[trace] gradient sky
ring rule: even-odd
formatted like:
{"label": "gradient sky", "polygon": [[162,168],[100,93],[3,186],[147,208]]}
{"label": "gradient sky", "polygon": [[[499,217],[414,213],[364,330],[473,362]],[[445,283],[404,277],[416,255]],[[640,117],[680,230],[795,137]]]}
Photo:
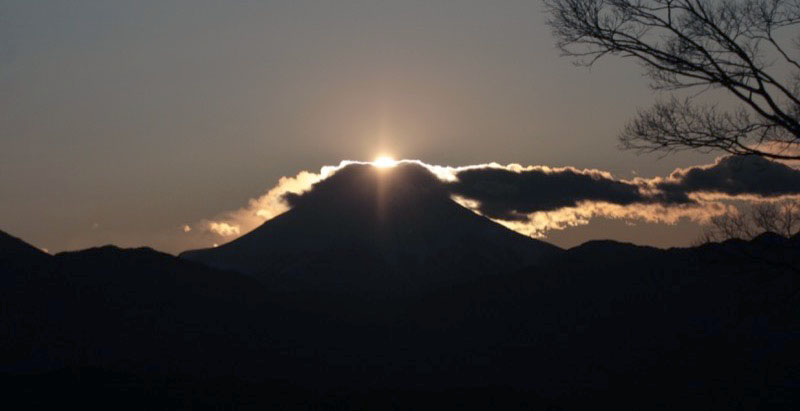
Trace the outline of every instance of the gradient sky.
{"label": "gradient sky", "polygon": [[[195,245],[181,241],[181,227],[245,205],[274,186],[280,177],[339,163],[343,159],[371,160],[381,153],[451,166],[496,162],[601,169],[621,178],[665,176],[675,168],[712,162],[715,156],[690,153],[663,157],[618,151],[616,134],[636,112],[656,99],[635,62],[609,58],[589,70],[575,66],[556,51],[539,1],[224,1],[14,1],[0,0],[0,229],[52,252],[112,243],[124,246],[147,245],[173,253]],[[593,238],[611,238],[659,246],[688,245],[701,231],[695,223],[683,222],[673,226],[598,219],[588,225],[550,233],[545,240],[568,247]]]}

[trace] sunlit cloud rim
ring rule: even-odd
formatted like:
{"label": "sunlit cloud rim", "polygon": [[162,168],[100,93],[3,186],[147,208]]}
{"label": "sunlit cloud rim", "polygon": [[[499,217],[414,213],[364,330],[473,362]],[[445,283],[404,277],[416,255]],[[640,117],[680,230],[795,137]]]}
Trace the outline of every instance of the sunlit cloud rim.
{"label": "sunlit cloud rim", "polygon": [[[408,164],[422,166],[434,175],[447,187],[456,187],[460,182],[459,173],[478,173],[482,170],[497,170],[517,175],[536,174],[545,178],[570,175],[590,184],[596,183],[630,191],[625,193],[629,198],[620,204],[609,200],[575,197],[574,202],[551,209],[524,210],[511,220],[483,212],[481,198],[470,198],[454,191],[451,197],[459,204],[516,231],[529,236],[543,237],[550,231],[588,224],[594,217],[668,224],[675,224],[683,218],[703,224],[711,217],[735,211],[735,207],[725,202],[732,201],[758,202],[800,197],[800,171],[784,164],[762,159],[741,161],[756,162],[770,171],[797,178],[796,193],[789,188],[776,195],[747,192],[726,192],[730,187],[682,187],[686,175],[717,172],[732,161],[729,157],[720,157],[713,163],[677,169],[665,177],[617,179],[608,171],[567,166],[555,167],[540,165],[501,164],[495,162],[457,167],[428,164],[416,159],[393,160],[393,166]],[[275,186],[262,195],[250,200],[246,206],[194,224],[182,230],[188,235],[209,235],[228,242],[252,230],[267,221],[289,210],[290,206],[283,198],[288,194],[302,194],[313,188],[314,184],[326,179],[340,170],[351,165],[369,165],[385,167],[370,161],[344,160],[337,165],[321,167],[319,172],[302,171],[292,177],[282,177]]]}

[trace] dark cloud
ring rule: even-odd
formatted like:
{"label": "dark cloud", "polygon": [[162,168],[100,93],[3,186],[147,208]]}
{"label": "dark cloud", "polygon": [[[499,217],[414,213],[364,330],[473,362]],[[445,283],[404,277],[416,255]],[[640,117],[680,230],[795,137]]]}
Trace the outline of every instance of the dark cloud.
{"label": "dark cloud", "polygon": [[731,196],[756,196],[766,198],[800,194],[800,170],[788,166],[782,163],[768,160],[757,156],[750,156],[738,157],[728,156],[720,159],[713,165],[686,168],[677,170],[671,174],[669,178],[655,185],[669,197],[679,197],[701,192],[721,194]]}
{"label": "dark cloud", "polygon": [[650,198],[642,194],[638,185],[614,179],[607,174],[595,171],[584,171],[568,168],[555,170],[540,168],[520,171],[498,168],[473,168],[456,173],[458,181],[448,184],[450,191],[454,194],[478,201],[480,212],[488,217],[506,220],[526,221],[529,213],[541,211],[551,211],[566,207],[575,207],[582,201],[594,201],[625,205],[637,203],[650,202]]}
{"label": "dark cloud", "polygon": [[519,169],[490,167],[467,168],[456,173],[457,181],[447,184],[451,193],[479,202],[478,211],[489,217],[509,221],[526,221],[531,213],[553,211],[568,207],[575,207],[584,202],[601,202],[622,206],[645,205],[677,206],[696,205],[698,201],[691,196],[697,193],[710,193],[733,197],[753,197],[771,198],[789,195],[800,195],[800,171],[781,163],[754,156],[740,157],[727,156],[710,165],[675,170],[668,178],[640,179],[630,181],[614,179],[610,174],[595,170],[581,170],[570,168],[553,169],[544,167],[532,167]]}

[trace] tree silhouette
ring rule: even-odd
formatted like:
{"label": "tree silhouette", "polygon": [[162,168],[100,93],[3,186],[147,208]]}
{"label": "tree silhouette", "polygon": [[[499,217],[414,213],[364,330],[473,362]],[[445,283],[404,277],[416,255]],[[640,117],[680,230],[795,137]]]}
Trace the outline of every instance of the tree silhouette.
{"label": "tree silhouette", "polygon": [[779,202],[766,202],[753,205],[748,211],[724,214],[710,219],[700,243],[717,242],[732,239],[750,240],[765,232],[771,232],[787,238],[800,234],[800,200],[786,200]]}
{"label": "tree silhouette", "polygon": [[[608,54],[633,58],[643,66],[653,88],[662,91],[698,89],[692,97],[662,99],[649,109],[641,110],[620,134],[622,147],[641,151],[712,150],[717,149],[737,155],[755,154],[774,159],[800,159],[800,59],[797,52],[800,48],[800,37],[787,40],[785,34],[797,34],[791,31],[800,23],[800,0],[543,0],[549,15],[548,23],[564,55],[576,58],[577,63],[589,66]],[[716,105],[704,105],[697,102],[695,97],[711,89],[723,89],[740,103],[733,109],[723,109]],[[787,72],[789,76],[780,77],[775,71]]]}
{"label": "tree silhouette", "polygon": [[[798,236],[800,236],[800,200],[794,199],[787,199],[777,202],[765,202],[753,205],[743,212],[738,211],[713,217],[705,227],[704,232],[696,245],[707,244],[735,239],[750,241],[768,233],[782,237],[786,241],[772,239],[754,252],[745,248],[732,250],[721,250],[726,258],[733,258],[735,253],[740,258],[745,257],[759,264],[793,272],[800,276],[800,259],[797,258]],[[791,294],[792,298],[800,292],[800,287],[796,287]],[[766,276],[765,281],[773,277]]]}

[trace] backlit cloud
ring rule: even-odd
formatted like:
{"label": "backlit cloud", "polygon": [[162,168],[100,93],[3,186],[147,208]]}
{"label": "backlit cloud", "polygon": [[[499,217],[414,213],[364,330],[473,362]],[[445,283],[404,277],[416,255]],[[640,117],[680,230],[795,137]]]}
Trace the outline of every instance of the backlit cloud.
{"label": "backlit cloud", "polygon": [[[638,177],[631,180],[619,179],[602,170],[569,167],[527,166],[516,164],[502,165],[494,163],[457,167],[430,165],[417,160],[404,160],[397,163],[406,166],[416,166],[436,177],[421,180],[440,189],[461,205],[523,234],[542,237],[549,231],[587,224],[594,218],[601,217],[634,222],[639,221],[670,224],[686,219],[702,223],[715,216],[736,210],[728,200],[763,201],[800,196],[800,171],[788,165],[756,157],[722,157],[712,164],[677,169],[668,176],[649,179]],[[303,171],[292,177],[281,177],[277,185],[261,196],[250,200],[247,206],[198,223],[193,227],[228,241],[248,232],[268,220],[286,211],[308,192],[326,187],[316,184],[351,165],[371,163],[344,161],[337,166],[325,166],[318,173]],[[394,169],[380,169],[375,172],[392,173]]]}
{"label": "backlit cloud", "polygon": [[714,164],[675,170],[667,179],[656,181],[656,187],[670,197],[687,198],[694,193],[716,194],[733,198],[740,197],[750,197],[771,198],[789,196],[794,196],[800,194],[800,170],[791,167],[783,163],[772,161],[756,156],[737,157],[729,156],[718,159]]}
{"label": "backlit cloud", "polygon": [[566,208],[574,208],[583,202],[600,202],[621,205],[650,202],[651,198],[643,192],[638,184],[614,179],[610,174],[597,170],[580,170],[573,168],[551,168],[540,166],[520,169],[511,167],[501,168],[492,167],[467,169],[456,173],[457,180],[447,184],[452,193],[461,197],[478,201],[477,209],[488,217],[502,220],[523,221],[528,220],[528,215],[535,212],[554,211]]}
{"label": "backlit cloud", "polygon": [[345,161],[338,166],[324,166],[319,173],[303,171],[292,177],[281,177],[276,185],[261,196],[251,199],[245,207],[228,212],[222,213],[214,218],[201,221],[193,225],[184,227],[184,232],[189,232],[196,228],[199,233],[211,234],[218,238],[222,237],[226,240],[231,240],[250,231],[266,221],[288,210],[289,206],[283,197],[290,193],[298,194],[310,189],[313,184],[327,177],[338,170],[354,162]]}
{"label": "backlit cloud", "polygon": [[238,235],[241,233],[240,226],[235,224],[231,224],[224,222],[212,222],[214,221],[208,223],[208,230],[223,237]]}

